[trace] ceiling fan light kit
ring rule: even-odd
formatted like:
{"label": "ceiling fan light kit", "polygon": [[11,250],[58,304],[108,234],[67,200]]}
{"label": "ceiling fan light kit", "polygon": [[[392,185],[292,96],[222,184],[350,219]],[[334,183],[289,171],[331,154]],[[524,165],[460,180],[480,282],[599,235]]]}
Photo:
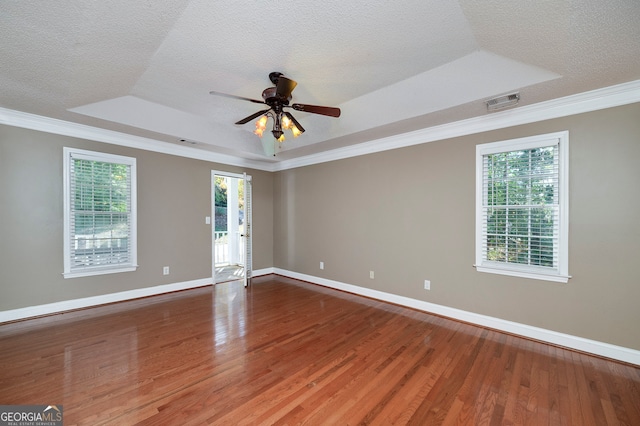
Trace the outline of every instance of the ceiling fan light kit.
{"label": "ceiling fan light kit", "polygon": [[269,79],[276,86],[266,88],[262,93],[263,101],[212,91],[211,90],[210,94],[248,101],[253,103],[264,104],[268,106],[268,109],[262,110],[242,119],[235,123],[237,125],[243,125],[259,117],[255,124],[254,133],[261,138],[267,126],[268,119],[271,118],[273,123],[271,131],[275,139],[279,142],[284,142],[284,130],[290,130],[295,138],[306,131],[292,115],[283,108],[292,108],[299,111],[328,116],[333,117],[339,117],[341,112],[339,108],[295,103],[289,106],[289,104],[292,98],[291,94],[298,83],[286,77],[281,72],[270,72]]}
{"label": "ceiling fan light kit", "polygon": [[283,142],[285,139],[284,134],[284,130],[290,130],[292,133],[294,138],[301,134],[306,130],[287,112],[283,112],[279,115],[274,114],[273,112],[269,110],[256,121],[254,133],[260,137],[262,137],[269,118],[273,119],[273,128],[272,133],[275,139],[279,142]]}

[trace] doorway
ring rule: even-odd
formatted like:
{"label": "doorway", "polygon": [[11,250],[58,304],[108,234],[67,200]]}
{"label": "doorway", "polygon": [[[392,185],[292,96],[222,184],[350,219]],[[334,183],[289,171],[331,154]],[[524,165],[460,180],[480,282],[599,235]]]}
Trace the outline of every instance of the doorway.
{"label": "doorway", "polygon": [[212,171],[212,214],[213,218],[212,233],[212,274],[214,283],[218,283],[243,279],[245,287],[250,283],[251,273],[251,175]]}

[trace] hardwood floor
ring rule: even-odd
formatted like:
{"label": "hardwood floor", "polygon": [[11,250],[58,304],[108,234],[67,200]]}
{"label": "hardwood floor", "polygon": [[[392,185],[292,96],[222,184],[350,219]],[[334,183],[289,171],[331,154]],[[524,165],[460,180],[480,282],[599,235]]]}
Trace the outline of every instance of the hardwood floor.
{"label": "hardwood floor", "polygon": [[396,306],[280,277],[256,277],[249,289],[235,282],[9,324],[0,326],[0,404],[63,404],[65,425],[78,424],[102,425],[299,424],[322,425],[383,424],[452,425],[640,425],[640,368],[578,353]]}
{"label": "hardwood floor", "polygon": [[242,266],[234,265],[227,265],[223,266],[216,266],[215,277],[215,283],[224,283],[229,281],[242,280],[244,279],[244,269]]}

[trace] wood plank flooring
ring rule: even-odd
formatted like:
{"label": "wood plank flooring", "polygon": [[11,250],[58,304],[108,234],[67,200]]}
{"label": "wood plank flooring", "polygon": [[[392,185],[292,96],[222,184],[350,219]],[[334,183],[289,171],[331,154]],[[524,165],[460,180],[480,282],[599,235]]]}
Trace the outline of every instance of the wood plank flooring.
{"label": "wood plank flooring", "polygon": [[640,425],[640,368],[578,353],[396,306],[277,276],[256,277],[248,290],[235,282],[13,323],[0,326],[0,404],[63,404],[65,424],[106,425],[269,425],[273,424],[346,425],[364,424],[467,425]]}

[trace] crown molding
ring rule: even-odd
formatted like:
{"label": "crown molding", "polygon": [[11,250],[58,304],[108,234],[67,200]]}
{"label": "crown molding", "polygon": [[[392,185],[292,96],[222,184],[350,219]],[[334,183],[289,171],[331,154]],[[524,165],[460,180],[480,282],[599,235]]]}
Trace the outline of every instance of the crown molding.
{"label": "crown molding", "polygon": [[630,82],[530,105],[463,120],[369,141],[320,153],[274,163],[209,152],[195,148],[185,147],[151,139],[13,110],[0,107],[0,124],[91,140],[134,148],[235,166],[272,172],[279,171],[416,145],[488,131],[557,118],[640,102],[640,79]]}
{"label": "crown molding", "polygon": [[273,171],[272,163],[248,159],[225,154],[215,153],[185,146],[181,146],[157,140],[66,121],[13,110],[0,107],[0,124],[66,136],[101,142],[172,155],[236,166],[268,171]]}
{"label": "crown molding", "polygon": [[473,134],[562,117],[640,102],[640,80],[630,82],[578,94],[530,105],[454,122],[383,138],[307,156],[282,161],[275,164],[275,169],[279,171],[368,154]]}

